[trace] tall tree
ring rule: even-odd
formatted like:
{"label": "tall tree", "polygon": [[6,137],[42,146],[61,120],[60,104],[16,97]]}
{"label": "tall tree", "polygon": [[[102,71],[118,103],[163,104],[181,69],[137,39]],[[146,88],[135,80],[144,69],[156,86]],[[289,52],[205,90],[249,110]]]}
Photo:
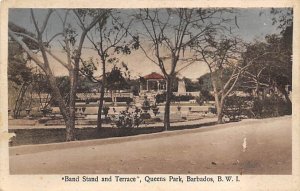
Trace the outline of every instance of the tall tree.
{"label": "tall tree", "polygon": [[224,104],[226,99],[234,89],[236,85],[242,74],[245,70],[253,62],[250,62],[244,65],[241,64],[241,51],[243,50],[242,43],[236,39],[226,38],[228,37],[223,37],[217,40],[207,39],[207,44],[196,42],[193,45],[193,49],[200,54],[199,61],[205,62],[209,70],[210,78],[215,100],[215,104],[217,111],[218,123],[222,123],[223,113]]}
{"label": "tall tree", "polygon": [[232,19],[227,19],[221,16],[224,10],[218,9],[188,9],[181,8],[177,9],[140,9],[138,13],[135,14],[135,18],[143,27],[138,33],[142,44],[141,48],[149,60],[150,60],[160,68],[166,80],[167,86],[166,100],[164,118],[164,129],[168,130],[170,126],[170,105],[172,93],[171,86],[176,76],[176,68],[179,63],[188,62],[193,60],[191,56],[187,50],[190,50],[189,45],[196,40],[200,41],[213,34],[219,29],[224,28],[223,24],[228,22]]}
{"label": "tall tree", "polygon": [[283,94],[287,103],[288,111],[292,112],[291,111],[292,104],[286,89],[286,85],[292,85],[292,75],[291,44],[289,44],[290,47],[287,46],[283,37],[278,35],[266,35],[266,42],[256,42],[247,46],[247,49],[243,56],[243,60],[246,61],[254,58],[258,55],[263,55],[255,60],[245,73],[241,85],[242,87],[254,90],[254,95],[257,96],[259,92],[263,89],[267,88],[275,90],[276,89]]}
{"label": "tall tree", "polygon": [[[8,46],[8,81],[13,84],[9,88],[10,98],[14,98],[13,105],[10,105],[13,109],[14,118],[18,118],[20,115],[22,109],[24,109],[25,102],[26,96],[31,88],[33,82],[35,77],[32,66],[30,66],[30,58],[22,48],[15,40],[9,39]],[[15,31],[24,33],[31,37],[35,36],[34,34],[28,31],[23,28],[13,24],[14,23],[9,23],[9,26]],[[32,51],[36,51],[38,47],[31,43],[28,38],[24,38],[24,40]],[[17,94],[12,92],[17,91]],[[16,98],[14,95],[12,94],[16,94]]]}
{"label": "tall tree", "polygon": [[[38,24],[41,19],[37,19],[33,9],[31,9],[30,14],[34,25],[35,37],[30,36],[23,32],[15,31],[10,25],[8,33],[10,37],[19,44],[34,62],[40,67],[47,77],[51,90],[51,95],[58,104],[66,125],[66,141],[70,141],[75,140],[75,102],[78,80],[79,65],[84,41],[88,31],[92,29],[103,16],[103,14],[96,15],[89,23],[83,26],[77,42],[76,36],[76,32],[72,29],[71,24],[67,21],[71,13],[77,15],[79,10],[63,10],[63,16],[56,10],[49,9],[45,15],[45,18],[41,21],[41,25]],[[53,58],[68,70],[70,82],[69,103],[66,104],[57,85],[56,80],[49,61],[49,57]],[[61,20],[63,30],[58,32],[47,41],[45,32],[46,33],[50,18],[55,11]],[[59,36],[64,40],[62,44],[66,57],[66,61],[65,61],[51,51],[50,43]],[[38,54],[30,49],[28,43],[24,40],[28,40],[29,38],[30,44],[35,44],[38,48],[39,52]]]}
{"label": "tall tree", "polygon": [[127,37],[128,29],[132,21],[125,23],[119,15],[119,12],[116,10],[112,10],[108,9],[104,10],[100,9],[95,10],[91,9],[92,10],[82,10],[78,16],[79,17],[93,16],[99,12],[104,12],[103,19],[99,20],[94,30],[89,33],[87,37],[92,45],[94,49],[97,53],[99,57],[102,71],[101,79],[96,79],[93,72],[96,68],[94,63],[90,60],[89,62],[83,62],[83,74],[89,78],[92,81],[100,84],[100,93],[98,110],[97,125],[98,130],[100,130],[102,126],[101,115],[102,110],[105,91],[105,88],[107,88],[107,64],[115,64],[118,60],[116,54],[120,53],[127,54],[131,54],[130,45],[130,38]]}
{"label": "tall tree", "polygon": [[13,107],[13,114],[14,118],[18,118],[20,115],[21,108],[23,104],[26,92],[32,81],[33,76],[31,71],[32,69],[28,66],[27,62],[28,60],[27,59],[24,55],[24,53],[20,46],[15,42],[14,41],[10,41],[8,47],[8,63],[9,61],[8,68],[8,79],[11,83],[12,85],[11,87],[10,85],[8,90],[11,97],[15,97],[13,94],[14,91],[18,91],[14,94],[17,94],[13,101],[13,105],[10,106]]}

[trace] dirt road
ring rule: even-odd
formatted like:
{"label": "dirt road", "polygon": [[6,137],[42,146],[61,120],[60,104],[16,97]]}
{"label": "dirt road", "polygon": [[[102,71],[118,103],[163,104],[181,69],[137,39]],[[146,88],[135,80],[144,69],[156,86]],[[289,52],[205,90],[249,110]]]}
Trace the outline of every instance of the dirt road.
{"label": "dirt road", "polygon": [[87,142],[65,143],[55,144],[55,150],[51,144],[42,146],[26,146],[10,148],[10,170],[12,174],[71,174],[82,173],[91,174],[95,173],[100,174],[104,173],[115,174],[131,173],[152,174],[163,174],[167,173],[174,174],[246,174],[291,174],[292,165],[291,124],[291,117],[282,117],[278,118],[259,120],[245,120],[241,122],[196,129],[175,131],[148,135],[141,135],[133,137],[123,138],[116,138],[109,140],[96,140]]}

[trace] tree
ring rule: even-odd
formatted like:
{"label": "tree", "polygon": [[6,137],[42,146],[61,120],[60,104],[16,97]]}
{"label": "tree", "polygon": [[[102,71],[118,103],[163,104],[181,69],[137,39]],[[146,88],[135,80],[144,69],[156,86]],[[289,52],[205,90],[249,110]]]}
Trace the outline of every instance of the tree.
{"label": "tree", "polygon": [[[255,60],[245,73],[241,85],[241,87],[255,90],[254,91],[254,96],[258,97],[260,91],[264,89],[269,89],[273,91],[278,90],[285,98],[287,105],[288,109],[286,110],[291,111],[292,104],[287,91],[285,87],[292,84],[292,72],[291,49],[291,43],[290,48],[285,44],[285,40],[282,36],[274,35],[266,35],[266,42],[257,42],[247,46],[247,51],[243,54],[243,59],[246,60],[252,59],[258,55],[262,55],[264,53],[270,53],[262,56]],[[260,96],[259,99],[263,99]]]}
{"label": "tree", "polygon": [[[84,41],[88,31],[92,29],[103,16],[103,14],[95,15],[89,23],[82,26],[82,30],[77,45],[76,32],[72,27],[70,23],[68,23],[68,18],[71,13],[78,15],[78,10],[63,10],[63,18],[60,13],[51,9],[47,10],[46,17],[41,21],[42,25],[39,25],[33,9],[31,9],[30,12],[33,23],[36,36],[33,37],[23,32],[17,31],[9,25],[9,36],[20,45],[23,49],[36,64],[44,72],[47,77],[48,82],[51,88],[51,95],[58,105],[66,125],[66,141],[70,141],[75,140],[75,102],[78,80],[79,65]],[[51,69],[51,65],[49,61],[49,57],[53,58],[68,70],[70,83],[69,102],[67,105],[57,85],[56,79],[52,70]],[[61,21],[63,30],[55,34],[50,40],[46,40],[46,36],[45,32],[47,28],[50,17],[52,16],[55,11]],[[61,44],[66,55],[66,62],[52,52],[50,44],[58,36],[62,37],[63,42]],[[37,48],[38,46],[39,54],[38,54],[31,50],[29,45],[34,44]],[[83,23],[80,17],[77,18]],[[29,40],[29,44],[26,40]]]}
{"label": "tree", "polygon": [[83,61],[83,74],[89,78],[92,81],[100,85],[100,94],[98,110],[97,125],[98,130],[100,130],[102,126],[101,115],[103,104],[105,89],[107,86],[107,82],[106,65],[116,63],[118,60],[114,53],[130,54],[131,51],[129,46],[130,42],[126,43],[127,37],[127,32],[131,22],[125,24],[119,16],[117,11],[108,9],[106,10],[96,9],[98,10],[81,10],[79,17],[93,16],[99,12],[104,12],[104,17],[100,20],[98,22],[95,28],[94,33],[90,33],[87,37],[96,51],[99,57],[102,69],[102,79],[99,80],[94,77],[94,72],[92,71],[96,69],[94,62],[93,64],[91,59],[89,63]]}
{"label": "tree", "polygon": [[185,83],[186,87],[186,91],[188,92],[199,91],[201,90],[201,83],[200,85],[199,81],[197,81],[193,82],[191,79],[184,77],[183,79]]}
{"label": "tree", "polygon": [[12,105],[14,109],[13,110],[13,114],[14,118],[18,118],[20,115],[21,108],[24,101],[25,95],[32,81],[33,76],[32,75],[31,68],[26,64],[28,60],[24,57],[23,53],[24,53],[18,44],[13,41],[10,41],[8,45],[8,50],[9,48],[8,55],[8,79],[12,84],[12,86],[9,86],[9,93],[11,97],[15,97],[15,95],[13,95],[14,89],[16,92],[16,98],[14,98]]}
{"label": "tree", "polygon": [[252,62],[243,65],[240,61],[241,51],[243,50],[242,45],[237,39],[233,39],[225,37],[220,38],[222,39],[216,40],[212,38],[207,39],[207,44],[196,42],[193,45],[194,50],[200,54],[199,61],[204,61],[209,69],[210,78],[215,100],[215,104],[217,112],[218,123],[223,123],[223,114],[224,104],[226,99],[234,89],[238,81],[242,74]]}
{"label": "tree", "polygon": [[279,23],[278,27],[281,31],[280,48],[280,50],[279,50],[281,54],[279,54],[281,58],[279,62],[280,62],[286,66],[285,69],[285,75],[282,79],[282,77],[278,77],[277,80],[278,87],[280,90],[284,95],[288,105],[289,110],[291,113],[292,108],[292,104],[286,91],[284,87],[287,83],[292,86],[292,61],[293,49],[292,51],[293,45],[292,47],[293,39],[293,8],[279,9],[275,9],[273,8],[270,13],[274,15],[273,20],[273,24]]}
{"label": "tree", "polygon": [[114,96],[115,91],[118,90],[123,89],[128,86],[127,80],[124,78],[123,74],[125,74],[126,73],[122,72],[121,68],[114,66],[111,71],[107,74],[107,87],[110,91],[111,93],[112,100],[115,104],[116,98]]}
{"label": "tree", "polygon": [[208,73],[205,74],[201,76],[197,79],[200,86],[200,92],[201,90],[205,91],[210,92],[213,90],[212,87],[210,78],[210,74]]}
{"label": "tree", "polygon": [[170,105],[172,93],[171,89],[171,85],[176,77],[177,72],[176,70],[178,63],[184,63],[193,62],[193,57],[186,52],[191,49],[189,49],[190,44],[196,40],[200,41],[211,35],[217,31],[217,29],[223,28],[222,24],[230,21],[230,19],[221,18],[225,10],[217,9],[185,9],[182,8],[178,9],[141,9],[135,15],[136,20],[143,26],[142,30],[138,32],[139,39],[142,45],[141,50],[145,53],[146,57],[160,68],[166,80],[167,86],[166,100],[164,118],[164,129],[168,130],[170,126]]}
{"label": "tree", "polygon": [[[9,86],[9,90],[10,98],[14,99],[12,104],[9,106],[14,108],[13,111],[14,118],[18,118],[20,115],[22,109],[24,108],[28,94],[32,95],[29,90],[31,90],[33,85],[32,84],[36,75],[33,71],[34,67],[30,66],[30,58],[22,48],[15,40],[9,39],[8,46],[8,79],[12,86]],[[35,36],[34,34],[12,23],[9,23],[10,28],[17,32],[21,32],[31,37]],[[24,38],[24,40],[32,51],[36,51],[37,47],[31,43],[29,38]],[[29,98],[29,102],[31,103],[31,99]]]}

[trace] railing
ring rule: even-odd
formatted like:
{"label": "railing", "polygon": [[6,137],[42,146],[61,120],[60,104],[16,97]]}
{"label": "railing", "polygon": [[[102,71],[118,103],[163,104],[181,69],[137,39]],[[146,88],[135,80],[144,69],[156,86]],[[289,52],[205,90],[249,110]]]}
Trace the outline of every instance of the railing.
{"label": "railing", "polygon": [[[100,97],[100,93],[77,93],[77,95],[78,99],[83,100],[91,98],[98,99]],[[129,92],[116,92],[112,94],[114,95],[112,96],[117,97],[128,97],[132,98],[133,97],[133,93]],[[111,93],[109,92],[105,92],[104,96],[105,98],[110,97],[111,97]]]}
{"label": "railing", "polygon": [[195,91],[197,92],[185,92],[183,93],[173,92],[175,96],[185,95],[188,96],[199,96],[200,95],[200,91]]}

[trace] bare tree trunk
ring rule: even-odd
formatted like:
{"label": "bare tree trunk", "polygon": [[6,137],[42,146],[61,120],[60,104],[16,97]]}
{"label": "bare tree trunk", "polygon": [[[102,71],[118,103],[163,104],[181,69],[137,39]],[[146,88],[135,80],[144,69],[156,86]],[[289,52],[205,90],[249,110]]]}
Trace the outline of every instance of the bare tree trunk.
{"label": "bare tree trunk", "polygon": [[215,103],[217,114],[217,122],[218,124],[222,124],[223,122],[223,105],[222,100],[220,100],[219,96],[216,92],[214,95],[215,99]]}
{"label": "bare tree trunk", "polygon": [[212,80],[212,84],[214,92],[215,101],[215,105],[217,112],[217,119],[218,117],[217,122],[218,124],[222,124],[223,122],[223,108],[224,102],[222,96],[221,99],[219,93],[217,89],[217,84],[215,80],[213,78]]}
{"label": "bare tree trunk", "polygon": [[[59,107],[64,118],[66,125],[66,141],[71,141],[75,140],[75,103],[77,87],[77,83],[79,74],[79,61],[80,53],[77,54],[75,59],[74,68],[69,68],[70,84],[70,92],[69,96],[70,100],[69,101],[68,108],[61,94],[56,82],[56,79],[50,67],[48,58],[47,56],[45,47],[43,45],[41,34],[39,36],[39,47],[40,47],[44,62],[44,70],[47,76],[50,83],[51,88],[55,97],[59,104]],[[80,47],[79,50],[81,50]]]}
{"label": "bare tree trunk", "polygon": [[102,127],[102,121],[101,116],[104,103],[104,99],[106,83],[106,68],[105,66],[106,64],[104,60],[102,60],[102,67],[103,69],[102,74],[103,78],[102,79],[102,83],[100,91],[100,97],[98,110],[97,123],[97,128],[99,132]]}
{"label": "bare tree trunk", "polygon": [[217,108],[217,113],[218,119],[217,123],[220,124],[224,123],[223,118],[223,105],[221,102]]}
{"label": "bare tree trunk", "polygon": [[75,140],[75,116],[75,109],[76,95],[78,78],[78,74],[76,74],[76,65],[74,69],[69,72],[71,85],[70,93],[69,108],[69,117],[68,122],[66,125],[66,141],[71,141]]}
{"label": "bare tree trunk", "polygon": [[72,122],[68,111],[63,98],[62,97],[59,90],[55,84],[55,78],[52,76],[49,80],[52,92],[51,94],[54,98],[54,100],[58,102],[58,105],[61,113],[65,122],[66,126],[66,141],[69,141],[74,140],[74,125],[72,125]]}
{"label": "bare tree trunk", "polygon": [[[48,59],[44,50],[44,47],[41,46],[42,53],[44,56],[44,66],[45,64],[44,70],[46,74],[52,91],[51,95],[53,95],[55,100],[57,101],[60,109],[61,113],[63,116],[66,126],[66,141],[71,141],[75,140],[75,102],[77,83],[78,74],[77,75],[76,72],[76,68],[69,71],[71,85],[70,94],[70,100],[68,109],[67,106],[61,94],[56,82],[56,79],[50,68],[49,64]],[[78,73],[78,68],[77,69],[77,73]]]}
{"label": "bare tree trunk", "polygon": [[17,106],[18,106],[17,110],[16,111],[16,117],[20,117],[20,113],[22,109],[22,107],[24,100],[25,95],[30,84],[31,83],[24,83],[24,86],[22,86],[23,88],[21,90],[20,98]]}
{"label": "bare tree trunk", "polygon": [[14,110],[13,112],[14,118],[18,118],[19,116],[20,102],[22,102],[21,99],[23,99],[24,93],[25,83],[23,83],[19,91],[15,104]]}
{"label": "bare tree trunk", "polygon": [[103,83],[101,86],[100,92],[99,103],[97,117],[97,128],[99,132],[102,127],[102,121],[101,116],[104,103],[104,100],[105,88]]}
{"label": "bare tree trunk", "polygon": [[51,96],[53,96],[54,100],[58,102],[58,105],[60,109],[62,115],[66,123],[68,121],[69,115],[68,111],[63,98],[60,93],[59,89],[56,84],[56,80],[54,76],[52,75],[48,75],[48,79],[51,89]]}
{"label": "bare tree trunk", "polygon": [[56,84],[56,81],[54,76],[52,75],[48,75],[48,79],[51,89],[51,96],[53,96],[55,101],[59,102],[58,103],[59,108],[65,122],[66,126],[66,140],[69,141],[73,139],[74,137],[72,136],[74,133],[73,127],[70,121],[69,111],[68,111],[63,98],[61,95],[59,90]]}
{"label": "bare tree trunk", "polygon": [[170,106],[172,94],[171,89],[172,82],[172,78],[173,77],[169,76],[167,78],[167,82],[166,86],[167,84],[166,100],[165,106],[164,123],[164,130],[167,131],[170,127]]}
{"label": "bare tree trunk", "polygon": [[78,83],[79,71],[79,61],[80,63],[81,52],[84,40],[87,33],[90,29],[85,29],[82,33],[74,61],[74,68],[69,70],[70,79],[71,85],[70,93],[69,110],[69,119],[67,124],[66,125],[66,141],[71,141],[75,140],[75,117],[76,96]]}

